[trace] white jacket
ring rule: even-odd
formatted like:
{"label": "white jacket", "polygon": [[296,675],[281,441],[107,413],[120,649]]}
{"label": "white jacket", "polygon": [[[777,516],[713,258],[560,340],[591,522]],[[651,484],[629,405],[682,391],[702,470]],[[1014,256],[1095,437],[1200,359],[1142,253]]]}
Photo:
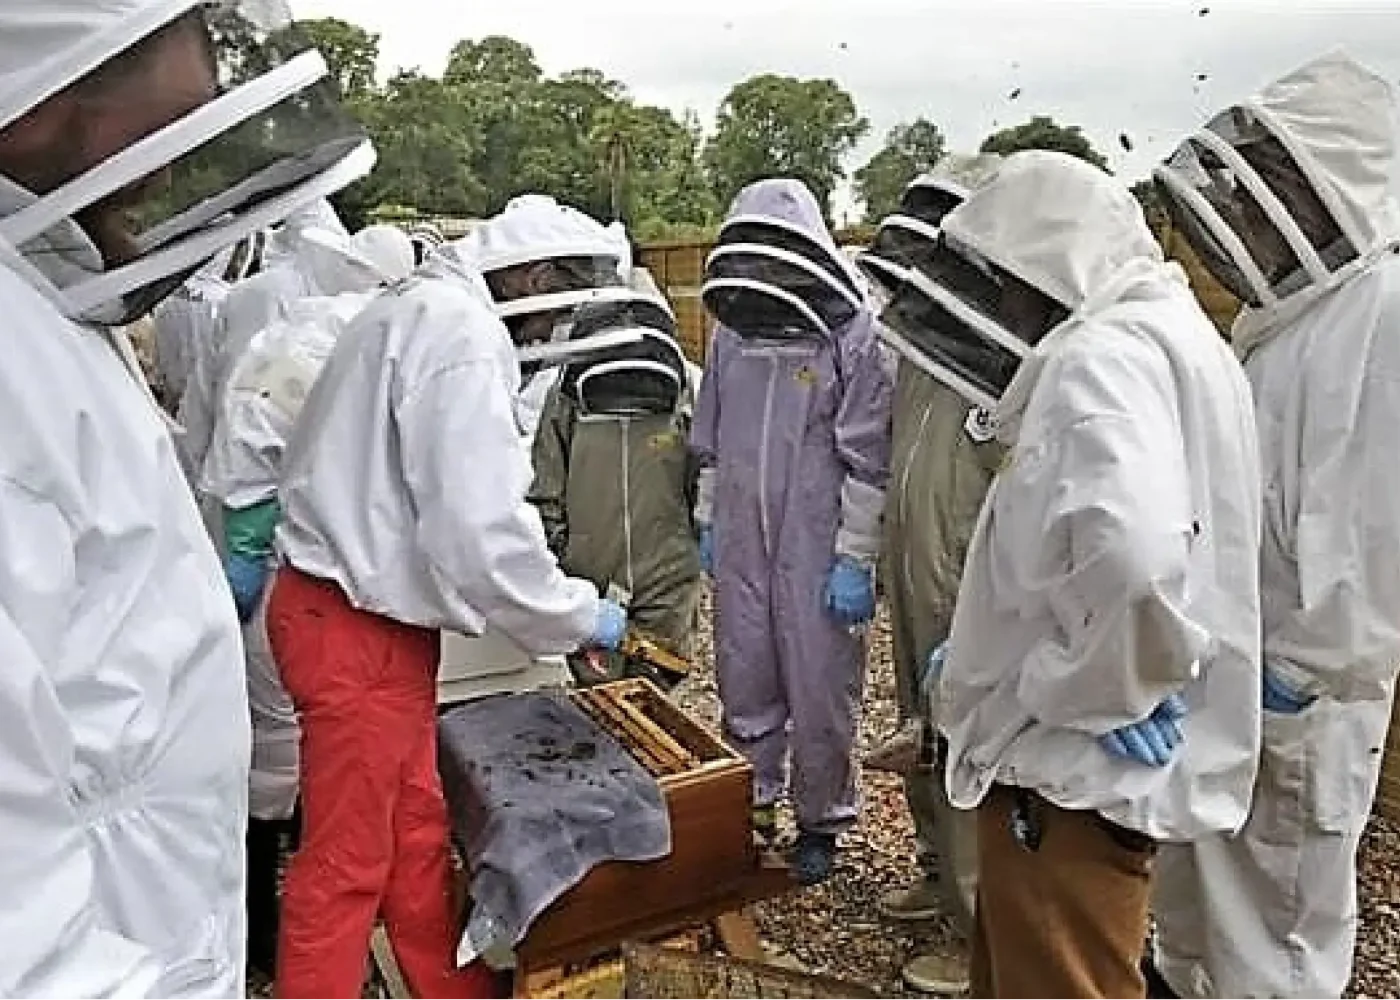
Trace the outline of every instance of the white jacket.
{"label": "white jacket", "polygon": [[[961,808],[975,807],[994,781],[1034,789],[1065,809],[1094,809],[1114,821],[1160,839],[1184,839],[1242,824],[1248,807],[1259,743],[1258,588],[1253,566],[1259,532],[1258,466],[1249,390],[1238,365],[1195,302],[1178,267],[1164,264],[1130,193],[1105,175],[1084,173],[1063,184],[1057,154],[1022,154],[944,220],[944,229],[988,259],[1073,305],[1075,314],[1040,343],[1003,397],[996,415],[1010,452],[985,504],[964,571],[942,685],[950,798]],[[1186,699],[1185,741],[1167,767],[1156,769],[1108,755],[1096,738],[1145,717],[1173,692]]]}
{"label": "white jacket", "polygon": [[154,406],[101,333],[73,325],[10,271],[0,266],[0,298],[8,324],[7,363],[0,370],[0,420],[6,428],[0,475],[0,721],[0,996],[242,996],[244,951],[243,849],[250,735],[237,622],[221,569],[185,486],[172,441]]}
{"label": "white jacket", "polygon": [[414,278],[383,294],[348,326],[306,401],[288,447],[280,496],[283,514],[277,537],[280,552],[301,571],[337,582],[357,607],[409,623],[479,636],[488,623],[532,655],[566,653],[578,647],[594,632],[598,594],[590,583],[565,577],[548,549],[539,517],[525,499],[531,479],[530,459],[513,408],[520,377],[512,342],[481,288],[480,278],[443,251]]}

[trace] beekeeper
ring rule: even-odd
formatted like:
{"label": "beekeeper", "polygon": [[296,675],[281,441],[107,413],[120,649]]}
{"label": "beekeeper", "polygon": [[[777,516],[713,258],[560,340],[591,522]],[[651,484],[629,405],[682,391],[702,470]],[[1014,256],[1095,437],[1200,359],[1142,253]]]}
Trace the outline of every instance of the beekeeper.
{"label": "beekeeper", "polygon": [[1400,403],[1395,373],[1400,370],[1400,226],[1390,181],[1396,155],[1395,102],[1390,83],[1337,52],[1316,59],[1220,114],[1181,145],[1156,173],[1177,226],[1212,273],[1246,304],[1232,331],[1255,394],[1263,473],[1264,533],[1260,562],[1263,610],[1263,752],[1249,819],[1238,836],[1208,837],[1164,851],[1158,900],[1159,966],[1172,987],[1184,996],[1338,997],[1349,980],[1357,922],[1356,853],[1377,787],[1400,656],[1400,479],[1393,453]]}
{"label": "beekeeper", "polygon": [[[0,7],[0,293],[7,325],[7,362],[0,371],[0,415],[9,435],[0,462],[0,528],[7,557],[0,566],[0,715],[1,829],[0,992],[7,996],[244,996],[243,837],[250,737],[236,620],[225,583],[182,476],[171,438],[125,344],[109,330],[145,313],[189,273],[226,246],[364,174],[374,162],[372,148],[338,106],[321,56],[298,44],[280,5],[196,4],[187,0],[111,0],[101,5],[10,0]],[[227,28],[237,30],[245,53],[275,31],[279,43],[248,62],[270,68],[250,81],[223,60]],[[252,150],[248,136],[267,135],[274,120],[284,146]],[[276,104],[248,100],[248,87],[286,96]],[[237,170],[251,161],[268,169],[252,176]]]}
{"label": "beekeeper", "polygon": [[891,385],[877,345],[873,314],[858,291],[855,269],[834,244],[813,194],[798,180],[778,179],[753,183],[738,194],[706,266],[701,298],[717,321],[690,441],[701,465],[697,507],[702,561],[711,565],[716,587],[716,660],[725,731],[754,766],[755,824],[766,837],[774,828],[773,806],[786,789],[786,764],[791,740],[792,793],[799,833],[791,856],[794,874],[808,885],[831,874],[838,835],[855,821],[857,808],[853,744],[865,663],[863,627],[876,611],[873,577],[888,468]]}
{"label": "beekeeper", "polygon": [[[622,295],[620,266],[627,243],[592,218],[545,195],[521,195],[455,245],[459,254],[484,275],[499,313],[518,343],[567,340],[572,309],[604,289]],[[481,636],[443,634],[443,661],[439,676],[439,702],[456,703],[492,694],[565,685],[569,680],[569,670],[563,656],[532,657],[507,635],[492,630]],[[514,406],[527,455],[534,441],[546,400],[559,375],[559,367],[547,367],[525,374]]]}
{"label": "beekeeper", "polygon": [[[253,237],[223,251],[195,273],[152,311],[156,357],[156,375],[160,385],[163,405],[174,415],[191,379],[197,378],[207,365],[203,358],[211,352],[217,308],[231,285],[245,277],[255,258]],[[192,475],[192,484],[198,476]]]}
{"label": "beekeeper", "polygon": [[[938,377],[946,373],[925,345],[940,336],[930,325],[938,307],[906,274],[906,269],[936,252],[940,219],[994,172],[999,156],[947,157],[935,171],[917,178],[904,192],[899,211],[882,221],[871,248],[857,259],[887,305],[881,316],[880,336],[898,360],[894,399],[890,487],[884,514],[883,587],[890,610],[898,703],[905,725],[871,757],[908,756],[915,769],[905,774],[904,790],[914,824],[919,877],[909,886],[884,894],[879,903],[882,914],[893,920],[926,920],[944,913],[953,916],[964,938],[970,938],[976,888],[976,816],[950,807],[935,768],[938,753],[920,684],[930,652],[948,636],[966,553],[982,503],[1002,456],[1002,446],[979,428],[980,411]],[[968,985],[963,955],[923,954],[910,960],[903,973],[913,987],[930,992],[959,992]]]}
{"label": "beekeeper", "polygon": [[[299,300],[288,307],[287,317],[258,334],[232,370],[205,465],[202,490],[221,504],[224,564],[244,628],[253,745],[248,828],[249,963],[272,977],[277,935],[277,897],[282,843],[295,840],[299,731],[294,706],[282,684],[267,641],[263,598],[266,580],[275,566],[273,534],[280,512],[275,497],[287,440],[304,399],[345,325],[372,299],[373,291]],[[405,235],[398,253],[362,254],[364,267],[379,270],[382,285],[408,277],[413,257]],[[364,230],[351,243],[363,244]]]}
{"label": "beekeeper", "polygon": [[1190,293],[1182,270],[1165,262],[1134,197],[1122,183],[1071,155],[1038,151],[1015,154],[943,220],[937,250],[908,273],[935,309],[925,325],[931,360],[968,401],[990,408],[990,424],[1009,453],[983,507],[966,562],[948,644],[932,656],[931,671],[942,667],[940,720],[948,739],[947,792],[955,807],[978,810],[979,880],[971,975],[972,996],[1142,997],[1145,988],[1138,964],[1147,931],[1152,860],[1158,841],[1189,840],[1236,828],[1247,810],[1258,748],[1258,587],[1250,565],[1259,530],[1253,414],[1244,374]]}
{"label": "beekeeper", "polygon": [[[194,387],[195,394],[180,413],[189,452],[201,471],[231,370],[256,335],[270,325],[287,317],[291,304],[303,298],[359,293],[376,287],[380,271],[401,269],[400,259],[405,252],[402,232],[389,225],[369,225],[352,239],[327,201],[313,204],[269,234],[256,272],[233,286],[219,307],[215,337],[218,351],[212,360],[212,375]],[[223,533],[215,524],[215,537]],[[366,267],[366,257],[375,265]]]}
{"label": "beekeeper", "polygon": [[[464,239],[462,248],[485,278],[499,313],[518,343],[566,339],[574,307],[595,297],[599,288],[622,288],[631,265],[625,235],[546,195],[526,194],[511,200],[502,212],[474,230]],[[558,370],[547,369],[530,377],[520,393],[518,407],[523,434],[532,442],[549,391],[558,376]]]}
{"label": "beekeeper", "polygon": [[283,996],[358,997],[372,924],[382,910],[396,956],[415,995],[427,997],[492,996],[493,977],[481,963],[455,970],[455,919],[448,905],[447,817],[436,766],[435,681],[439,660],[439,628],[478,636],[489,627],[534,656],[563,655],[586,643],[613,648],[625,634],[625,613],[587,582],[564,576],[548,549],[538,516],[526,499],[532,472],[513,409],[520,373],[510,334],[497,317],[484,283],[457,244],[441,248],[414,276],[384,292],[342,333],[297,418],[284,461],[277,543],[282,559],[266,613],[270,645],[301,722],[302,841],[285,880],[277,980]]}
{"label": "beekeeper", "polygon": [[[286,304],[302,297],[337,293],[345,288],[323,289],[308,276],[314,269],[335,276],[339,256],[335,251],[350,239],[327,201],[318,199],[297,212],[283,224],[258,236],[260,240],[238,280],[218,291],[210,305],[212,331],[206,340],[212,345],[199,368],[192,370],[175,412],[182,431],[180,440],[193,485],[199,485],[230,369],[257,333],[282,317]],[[215,518],[206,518],[215,537],[223,534]],[[322,237],[309,244],[302,237],[309,231]]]}
{"label": "beekeeper", "polygon": [[686,659],[692,654],[700,596],[700,565],[692,515],[693,479],[687,444],[693,405],[684,356],[677,342],[675,318],[663,297],[634,292],[634,298],[579,305],[572,320],[571,338],[580,340],[609,331],[636,330],[643,340],[567,366],[547,402],[533,450],[534,482],[531,493],[552,548],[566,572],[591,580],[603,593],[616,586],[629,597],[629,621],[648,636]]}

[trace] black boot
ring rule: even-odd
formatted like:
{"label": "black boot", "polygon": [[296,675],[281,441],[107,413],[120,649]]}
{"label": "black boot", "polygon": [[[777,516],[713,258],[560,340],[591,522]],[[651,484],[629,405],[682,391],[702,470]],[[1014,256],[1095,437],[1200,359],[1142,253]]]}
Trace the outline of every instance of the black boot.
{"label": "black boot", "polygon": [[247,877],[246,906],[248,937],[248,965],[271,979],[275,974],[275,962],[278,931],[278,878],[285,821],[258,820],[250,817],[246,836],[247,858]]}
{"label": "black boot", "polygon": [[1169,985],[1156,965],[1150,952],[1143,956],[1140,962],[1140,970],[1146,982],[1146,996],[1151,1000],[1176,1000],[1179,996]]}

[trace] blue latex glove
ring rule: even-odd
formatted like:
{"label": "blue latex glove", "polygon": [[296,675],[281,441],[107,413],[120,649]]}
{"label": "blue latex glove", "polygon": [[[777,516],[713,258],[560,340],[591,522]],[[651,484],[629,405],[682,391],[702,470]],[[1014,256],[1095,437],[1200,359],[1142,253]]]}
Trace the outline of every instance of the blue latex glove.
{"label": "blue latex glove", "polygon": [[1275,713],[1293,715],[1300,713],[1315,701],[1317,697],[1301,695],[1273,674],[1266,666],[1262,672],[1262,705],[1265,710]]}
{"label": "blue latex glove", "polygon": [[1172,695],[1163,701],[1147,719],[1125,726],[1099,737],[1099,743],[1108,754],[1153,767],[1163,767],[1169,762],[1176,747],[1185,739],[1177,722],[1187,714],[1186,704],[1178,695]]}
{"label": "blue latex glove", "polygon": [[240,622],[247,623],[255,614],[265,587],[269,569],[269,560],[264,557],[253,557],[233,551],[226,556],[224,569],[231,588]]}
{"label": "blue latex glove", "polygon": [[594,632],[588,645],[612,651],[617,649],[625,638],[627,627],[627,613],[622,606],[610,600],[604,599],[598,601]]}
{"label": "blue latex glove", "polygon": [[698,540],[700,565],[703,572],[708,575],[713,575],[714,569],[714,528],[710,525],[702,525],[699,530]]}
{"label": "blue latex glove", "polygon": [[849,556],[839,556],[830,571],[825,590],[825,604],[827,609],[842,626],[851,627],[866,623],[874,616],[876,603],[873,578],[871,572]]}

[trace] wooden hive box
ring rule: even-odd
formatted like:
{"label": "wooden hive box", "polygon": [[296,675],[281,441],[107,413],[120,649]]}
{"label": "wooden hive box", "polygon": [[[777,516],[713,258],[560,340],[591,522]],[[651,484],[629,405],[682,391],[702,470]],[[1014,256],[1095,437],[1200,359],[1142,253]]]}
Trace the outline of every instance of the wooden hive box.
{"label": "wooden hive box", "polygon": [[631,679],[573,692],[573,701],[623,744],[659,780],[670,815],[672,851],[667,857],[649,862],[610,862],[596,867],[536,920],[517,950],[521,967],[539,968],[583,961],[632,938],[652,938],[728,910],[761,865],[751,832],[751,770],[743,758],[678,709],[648,680]]}

